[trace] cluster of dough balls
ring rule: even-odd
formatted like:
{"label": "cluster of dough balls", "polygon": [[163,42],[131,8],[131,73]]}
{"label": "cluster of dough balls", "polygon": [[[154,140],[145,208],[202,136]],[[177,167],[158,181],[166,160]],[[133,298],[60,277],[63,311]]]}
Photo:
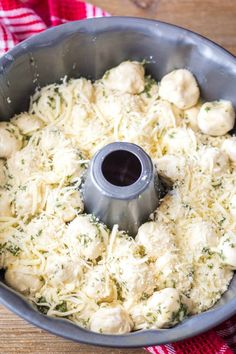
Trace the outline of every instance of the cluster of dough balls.
{"label": "cluster of dough balls", "polygon": [[[13,210],[18,217],[33,216],[45,209],[47,215],[57,214],[63,223],[69,223],[65,230],[66,246],[74,252],[59,255],[55,252],[48,256],[45,262],[45,277],[49,286],[53,288],[64,288],[69,284],[74,291],[76,281],[86,297],[96,302],[97,310],[92,313],[89,322],[89,327],[92,331],[109,334],[121,334],[144,328],[166,328],[181,321],[189,311],[191,305],[177,286],[168,283],[173,268],[177,270],[178,256],[178,247],[174,235],[169,226],[163,222],[150,221],[140,227],[135,239],[131,241],[127,238],[116,239],[113,254],[113,260],[108,271],[106,262],[97,264],[97,259],[102,258],[109,245],[110,231],[102,224],[93,219],[91,215],[79,214],[83,212],[83,202],[78,191],[66,187],[48,188],[46,203],[44,196],[45,184],[27,183],[25,174],[33,173],[39,162],[28,146],[24,146],[21,133],[29,136],[53,120],[54,108],[48,109],[48,97],[53,94],[55,103],[60,104],[60,95],[55,93],[53,84],[42,89],[41,93],[49,93],[38,97],[41,110],[34,101],[33,107],[39,117],[23,113],[12,120],[12,123],[4,122],[0,123],[0,158],[7,159],[9,171],[19,179],[24,188],[16,192],[14,202],[11,206],[7,190],[0,193],[0,211],[4,210],[4,216],[11,216]],[[183,155],[197,148],[197,140],[194,132],[200,130],[204,134],[212,136],[223,136],[234,127],[235,114],[231,101],[221,100],[199,104],[200,90],[194,75],[186,69],[178,69],[164,76],[157,89],[160,100],[148,110],[151,117],[157,115],[160,122],[159,127],[165,131],[161,144],[168,154],[158,158],[158,172],[170,181],[184,178],[184,171],[186,160]],[[115,117],[121,115],[122,105],[135,112],[137,105],[136,98],[145,91],[145,74],[143,64],[136,62],[125,61],[105,74],[102,81],[105,88],[119,94],[120,102],[109,97],[99,97],[96,103],[104,117]],[[52,157],[52,171],[44,171],[44,178],[55,184],[68,175],[80,175],[82,168],[78,163],[79,153],[55,127],[49,127],[41,132],[39,147],[44,155]],[[236,269],[236,234],[229,231],[219,240],[210,222],[196,220],[189,223],[185,236],[185,242],[195,263],[202,257],[202,249],[209,247],[216,250],[222,257],[223,263],[232,269]],[[224,139],[221,149],[211,146],[203,146],[199,148],[200,166],[202,170],[218,175],[227,169],[228,161],[236,162],[236,137]],[[26,265],[21,267],[15,262],[7,268],[5,275],[6,282],[25,295],[38,293],[44,284],[39,277],[30,273]],[[92,83],[82,78],[76,88],[76,80],[70,82],[77,95],[81,95],[86,105],[74,105],[71,115],[72,127],[76,134],[82,131],[88,117],[87,103],[94,100],[94,88]],[[52,237],[47,241],[47,231],[42,219],[35,217],[27,226],[29,232],[33,237],[39,229],[42,233],[41,243],[53,242]],[[176,118],[172,112],[172,108],[179,112],[184,111],[188,121],[188,127],[176,127]],[[145,250],[146,261],[134,259],[133,254],[137,247]],[[230,199],[230,213],[236,217],[236,195]],[[4,162],[0,159],[0,184],[5,185]],[[122,301],[115,301],[118,291],[117,284],[123,284]],[[156,274],[159,275],[159,284],[165,280],[165,288],[156,290]],[[79,259],[90,264],[85,274]],[[38,197],[37,203],[32,199],[35,191]],[[66,104],[63,100],[61,109],[65,110]],[[24,167],[18,164],[24,159]],[[179,285],[184,288],[184,279]],[[127,256],[132,256],[132,264]],[[40,237],[37,241],[39,246]],[[79,123],[77,117],[81,118]]]}
{"label": "cluster of dough balls", "polygon": [[185,69],[179,69],[171,72],[163,77],[160,83],[159,94],[161,98],[172,103],[182,110],[187,110],[187,116],[189,116],[191,120],[191,124],[193,129],[197,127],[204,133],[213,136],[221,136],[226,134],[234,127],[235,117],[235,112],[232,103],[226,100],[222,100],[204,103],[199,110],[198,107],[194,107],[198,102],[200,95],[199,87],[196,80],[191,72]]}

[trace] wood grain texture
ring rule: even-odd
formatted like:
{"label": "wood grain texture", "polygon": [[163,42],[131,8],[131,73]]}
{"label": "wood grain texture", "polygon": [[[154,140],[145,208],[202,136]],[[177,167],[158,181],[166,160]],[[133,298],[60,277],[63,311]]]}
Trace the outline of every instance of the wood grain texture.
{"label": "wood grain texture", "polygon": [[0,354],[11,354],[16,353],[29,354],[44,354],[48,353],[53,354],[68,354],[66,353],[75,354],[138,354],[144,354],[143,349],[116,349],[95,347],[76,343],[57,337],[45,331],[35,327],[29,324],[0,305]]}
{"label": "wood grain texture", "polygon": [[[179,25],[204,35],[218,43],[236,55],[236,0],[132,0],[90,0],[89,2],[101,7],[113,15],[120,15],[153,18]],[[97,348],[70,342],[52,335],[29,324],[7,310],[0,306],[0,354],[21,353],[27,354],[32,353],[38,354],[45,353],[55,354],[60,353],[112,354],[140,354],[145,352],[141,349],[129,349],[131,350]]]}
{"label": "wood grain texture", "polygon": [[[90,0],[92,4],[102,7],[107,11],[113,15],[131,16],[151,18],[175,24],[192,30],[201,34],[211,39],[224,47],[235,55],[236,55],[236,0],[152,0],[154,1],[142,0]],[[149,7],[143,8],[137,4],[140,3],[149,3]]]}

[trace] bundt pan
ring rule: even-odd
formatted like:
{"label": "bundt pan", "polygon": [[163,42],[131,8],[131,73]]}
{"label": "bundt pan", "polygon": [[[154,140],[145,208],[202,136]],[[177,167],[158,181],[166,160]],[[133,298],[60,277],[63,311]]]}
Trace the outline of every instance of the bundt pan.
{"label": "bundt pan", "polygon": [[[21,43],[0,59],[0,116],[2,120],[8,120],[11,116],[28,108],[29,98],[37,86],[41,86],[58,81],[66,75],[70,77],[78,77],[82,76],[92,79],[100,78],[106,70],[127,59],[136,60],[147,60],[146,71],[158,80],[169,71],[178,68],[186,68],[192,71],[199,83],[202,97],[207,100],[213,100],[221,98],[231,100],[236,108],[236,60],[234,56],[210,41],[194,33],[178,27],[156,21],[123,17],[94,19],[70,23],[48,30]],[[170,329],[160,330],[143,330],[124,335],[105,335],[91,332],[77,326],[66,320],[47,317],[39,313],[21,296],[1,282],[0,287],[0,300],[3,305],[33,324],[60,336],[76,341],[95,345],[115,347],[137,347],[178,341],[196,335],[213,327],[236,313],[236,274],[228,290],[213,308],[201,314],[190,317],[183,322]]]}

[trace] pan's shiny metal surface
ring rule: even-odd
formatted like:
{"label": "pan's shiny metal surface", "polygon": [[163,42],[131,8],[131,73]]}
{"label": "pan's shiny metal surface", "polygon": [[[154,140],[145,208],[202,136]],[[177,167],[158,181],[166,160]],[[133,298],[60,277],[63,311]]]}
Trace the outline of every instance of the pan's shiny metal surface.
{"label": "pan's shiny metal surface", "polygon": [[[185,67],[193,72],[197,79],[201,88],[202,97],[207,100],[213,100],[221,98],[231,100],[236,108],[236,60],[234,56],[212,42],[194,33],[178,27],[156,21],[133,18],[112,17],[68,23],[35,36],[20,44],[0,59],[0,116],[2,120],[9,119],[13,114],[27,109],[29,102],[29,97],[38,85],[44,85],[58,81],[66,75],[73,77],[83,76],[94,79],[98,78],[108,69],[127,59],[136,60],[147,60],[146,68],[148,73],[158,80],[165,74],[173,69]],[[53,333],[76,341],[99,345],[117,347],[132,347],[145,346],[181,340],[195,335],[213,327],[236,313],[236,277],[235,275],[228,290],[217,304],[209,311],[189,318],[173,328],[165,330],[146,330],[124,335],[104,335],[90,332],[75,325],[66,320],[50,318],[39,313],[22,297],[2,283],[0,287],[0,302],[10,309],[30,322]]]}

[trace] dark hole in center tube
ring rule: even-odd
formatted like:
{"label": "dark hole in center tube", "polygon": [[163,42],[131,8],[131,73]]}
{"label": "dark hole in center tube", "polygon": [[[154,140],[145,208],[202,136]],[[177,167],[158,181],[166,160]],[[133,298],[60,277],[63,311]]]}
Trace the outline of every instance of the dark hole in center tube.
{"label": "dark hole in center tube", "polygon": [[107,181],[114,185],[119,186],[127,186],[131,185],[136,182],[139,178],[141,174],[142,168],[140,161],[137,156],[130,152],[125,150],[118,150],[113,152],[112,152],[106,156],[102,164],[102,171],[103,175]]}

